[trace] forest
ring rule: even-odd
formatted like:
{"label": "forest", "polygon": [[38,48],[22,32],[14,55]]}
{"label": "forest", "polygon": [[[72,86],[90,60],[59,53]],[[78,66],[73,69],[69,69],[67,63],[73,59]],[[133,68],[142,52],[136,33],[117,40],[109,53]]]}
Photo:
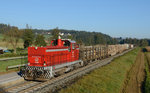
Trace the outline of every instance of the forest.
{"label": "forest", "polygon": [[[77,40],[77,43],[86,45],[90,45],[105,44],[122,44],[126,43],[133,44],[137,46],[145,46],[150,45],[150,39],[143,39],[131,38],[127,38],[129,37],[125,38],[120,37],[118,38],[114,38],[108,35],[104,34],[100,32],[93,32],[81,31],[73,30],[59,29],[57,28],[58,31],[62,33],[66,33],[64,34],[70,33],[71,35],[71,39],[75,40],[76,42]],[[9,29],[13,28],[17,28],[18,30],[23,32],[22,36],[20,38],[24,39],[24,46],[25,45],[29,46],[30,45],[34,42],[31,42],[34,40],[37,45],[39,43],[36,40],[40,41],[42,38],[42,42],[44,38],[44,33],[48,33],[48,32],[52,33],[56,28],[47,30],[41,29],[33,29],[27,25],[26,24],[26,29],[18,29],[18,27],[12,26],[5,24],[0,24],[0,34],[4,34],[4,36],[6,32],[9,32]],[[30,40],[28,43],[25,39],[29,39]],[[44,45],[46,45],[45,42]],[[28,30],[30,31],[27,31]]]}

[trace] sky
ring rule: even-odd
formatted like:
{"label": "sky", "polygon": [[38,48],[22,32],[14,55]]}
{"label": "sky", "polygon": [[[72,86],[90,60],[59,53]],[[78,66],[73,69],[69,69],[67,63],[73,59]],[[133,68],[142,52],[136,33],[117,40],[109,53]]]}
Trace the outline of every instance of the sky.
{"label": "sky", "polygon": [[61,29],[75,30],[79,30],[101,32],[105,34],[107,34],[113,37],[122,37],[143,38],[150,38],[150,0],[0,0],[0,23],[9,24],[13,26],[16,26],[20,28],[25,28],[27,23],[28,24],[33,28],[42,29],[52,29],[57,27]]}

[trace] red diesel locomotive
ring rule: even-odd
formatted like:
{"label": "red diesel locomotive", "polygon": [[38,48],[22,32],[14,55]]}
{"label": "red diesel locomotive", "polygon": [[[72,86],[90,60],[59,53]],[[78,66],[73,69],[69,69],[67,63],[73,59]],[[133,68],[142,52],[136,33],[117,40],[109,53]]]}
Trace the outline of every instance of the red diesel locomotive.
{"label": "red diesel locomotive", "polygon": [[75,41],[68,40],[64,39],[64,40],[59,38],[59,39],[50,41],[52,42],[50,46],[42,47],[28,47],[28,65],[24,67],[26,68],[21,69],[22,74],[25,80],[26,79],[30,79],[34,80],[43,79],[48,79],[54,76],[59,74],[57,73],[66,72],[72,69],[71,65],[81,65],[83,61],[79,60],[79,47],[76,43]]}

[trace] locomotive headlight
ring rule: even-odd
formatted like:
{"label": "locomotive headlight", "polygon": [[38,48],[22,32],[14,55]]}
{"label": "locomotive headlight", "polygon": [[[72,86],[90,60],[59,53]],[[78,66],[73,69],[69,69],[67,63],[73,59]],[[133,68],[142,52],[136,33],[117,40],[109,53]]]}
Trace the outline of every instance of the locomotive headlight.
{"label": "locomotive headlight", "polygon": [[43,65],[46,66],[45,60]]}
{"label": "locomotive headlight", "polygon": [[44,66],[46,66],[46,63],[44,63]]}
{"label": "locomotive headlight", "polygon": [[38,47],[35,47],[36,50]]}
{"label": "locomotive headlight", "polygon": [[30,63],[27,64],[30,65]]}

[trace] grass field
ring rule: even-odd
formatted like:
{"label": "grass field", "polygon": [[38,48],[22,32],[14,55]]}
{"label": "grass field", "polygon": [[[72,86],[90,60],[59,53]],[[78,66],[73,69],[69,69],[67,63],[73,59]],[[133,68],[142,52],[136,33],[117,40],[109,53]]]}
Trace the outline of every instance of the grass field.
{"label": "grass field", "polygon": [[0,62],[0,72],[6,72],[6,67],[9,66],[18,65],[22,64],[26,61],[28,60],[26,59],[22,60],[24,59],[20,60],[22,59],[15,59],[15,60],[1,61]]}
{"label": "grass field", "polygon": [[0,35],[0,40],[4,39],[3,38],[3,35],[1,33]]}
{"label": "grass field", "polygon": [[108,65],[95,70],[89,74],[85,76],[84,76],[80,79],[74,84],[65,89],[63,89],[59,92],[62,93],[119,93],[123,89],[124,83],[125,78],[126,80],[126,75],[128,71],[129,71],[135,60],[137,55],[140,48],[137,48],[124,55],[113,60],[113,62]]}
{"label": "grass field", "polygon": [[[11,44],[8,43],[3,41],[3,36],[4,35],[0,34],[0,47],[7,47],[8,49],[12,49],[13,48]],[[17,47],[22,48],[23,48],[23,41],[24,40],[20,39],[18,44]]]}
{"label": "grass field", "polygon": [[[21,64],[21,59],[17,59],[15,60],[1,61],[0,62],[0,72],[6,72],[6,67],[8,66],[17,65]],[[0,47],[7,47],[8,49],[12,49],[13,48],[11,44],[7,44],[9,43],[3,41],[3,36],[4,35],[0,34]],[[20,40],[17,46],[18,47],[23,48],[23,40]],[[3,57],[2,56],[2,58],[3,58]]]}

